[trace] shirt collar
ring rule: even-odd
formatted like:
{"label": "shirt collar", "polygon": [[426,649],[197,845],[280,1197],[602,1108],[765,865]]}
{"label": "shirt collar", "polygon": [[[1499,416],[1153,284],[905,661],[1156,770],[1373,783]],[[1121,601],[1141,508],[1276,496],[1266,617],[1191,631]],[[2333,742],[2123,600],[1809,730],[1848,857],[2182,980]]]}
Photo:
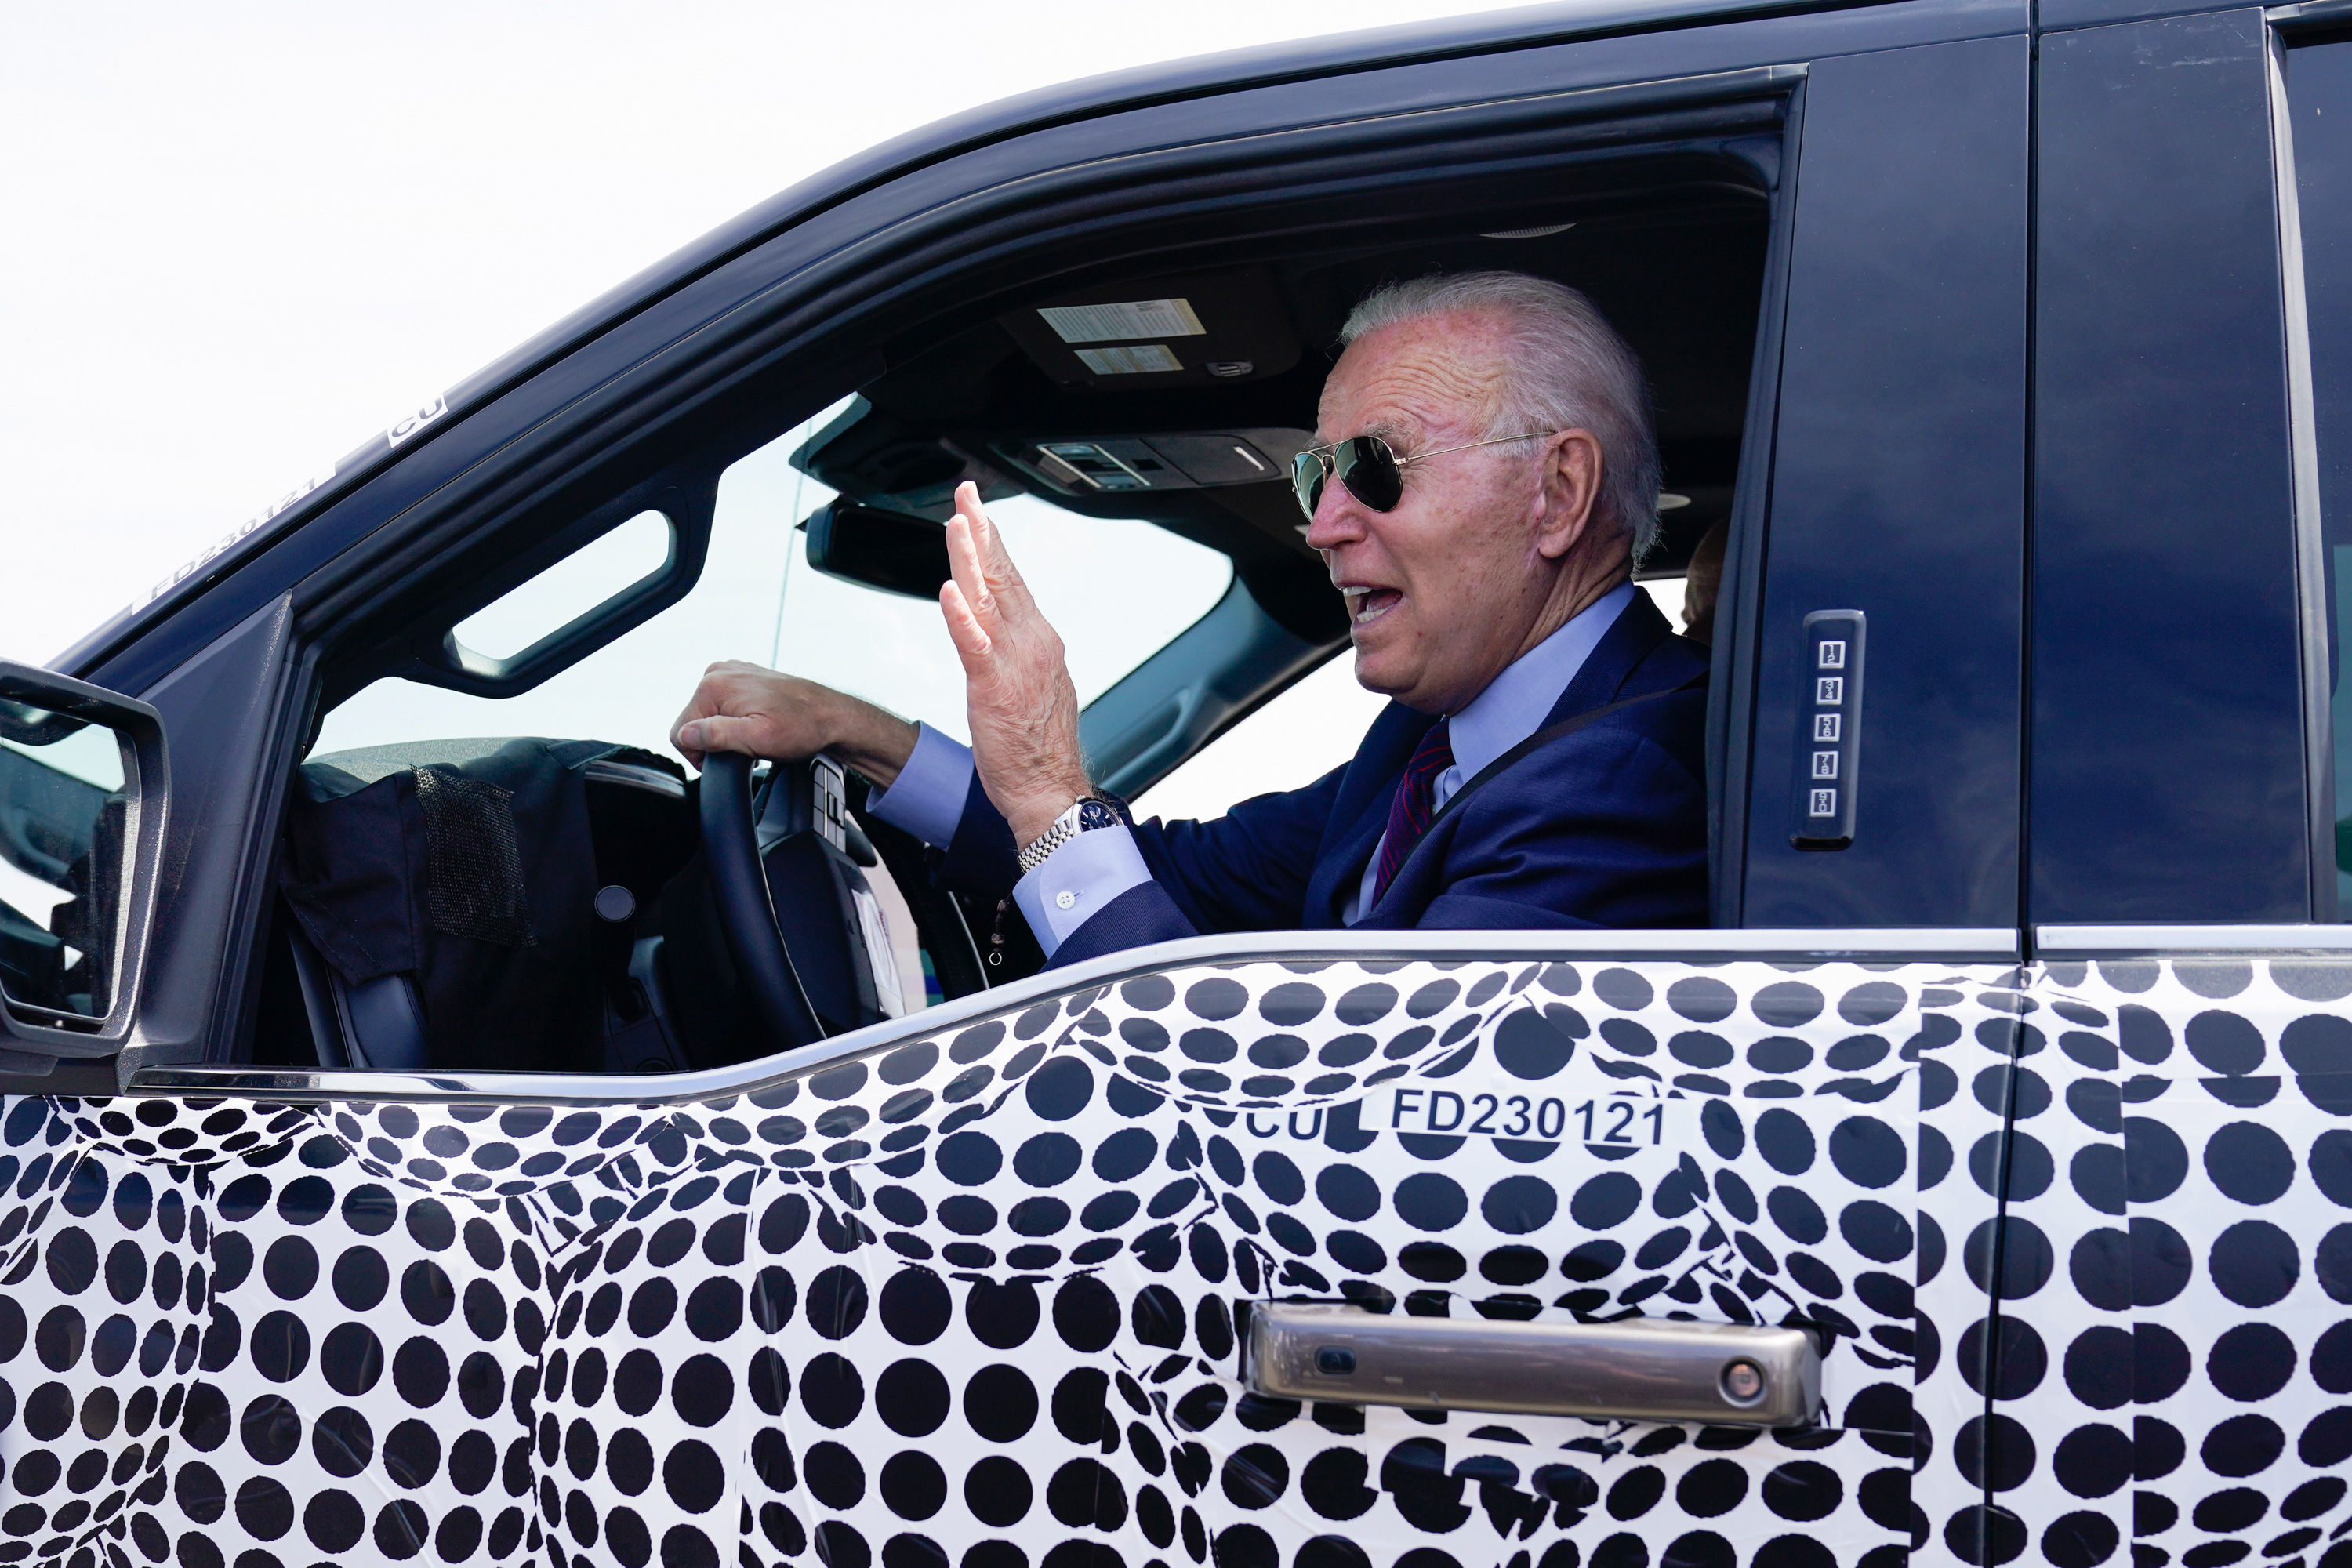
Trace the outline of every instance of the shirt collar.
{"label": "shirt collar", "polygon": [[1503,670],[1449,722],[1449,742],[1463,778],[1472,777],[1515,745],[1536,732],[1596,646],[1640,590],[1629,580],[1586,608]]}

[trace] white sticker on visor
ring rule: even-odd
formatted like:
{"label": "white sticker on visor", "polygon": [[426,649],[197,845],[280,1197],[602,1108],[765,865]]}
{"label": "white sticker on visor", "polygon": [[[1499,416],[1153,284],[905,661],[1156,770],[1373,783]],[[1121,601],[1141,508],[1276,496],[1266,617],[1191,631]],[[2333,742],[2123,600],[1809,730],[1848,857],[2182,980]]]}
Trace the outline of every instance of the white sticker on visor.
{"label": "white sticker on visor", "polygon": [[1041,308],[1038,313],[1066,343],[1100,342],[1130,339],[1202,335],[1206,330],[1186,299],[1177,298],[1124,302]]}
{"label": "white sticker on visor", "polygon": [[1096,374],[1113,374],[1179,371],[1183,367],[1170,350],[1161,344],[1150,343],[1123,347],[1076,350],[1077,358]]}

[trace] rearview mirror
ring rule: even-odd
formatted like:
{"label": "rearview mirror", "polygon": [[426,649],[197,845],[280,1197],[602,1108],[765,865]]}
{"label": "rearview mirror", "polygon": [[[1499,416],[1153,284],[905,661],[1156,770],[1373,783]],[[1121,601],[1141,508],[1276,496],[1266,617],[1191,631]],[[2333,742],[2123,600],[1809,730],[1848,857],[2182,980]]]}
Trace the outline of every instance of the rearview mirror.
{"label": "rearview mirror", "polygon": [[0,661],[0,1073],[45,1076],[58,1059],[103,1058],[119,1052],[130,1036],[149,929],[168,787],[163,731],[156,711],[147,705],[40,668]]}
{"label": "rearview mirror", "polygon": [[942,523],[838,500],[818,510],[802,525],[807,534],[806,559],[812,567],[829,575],[905,596],[934,600],[951,574]]}

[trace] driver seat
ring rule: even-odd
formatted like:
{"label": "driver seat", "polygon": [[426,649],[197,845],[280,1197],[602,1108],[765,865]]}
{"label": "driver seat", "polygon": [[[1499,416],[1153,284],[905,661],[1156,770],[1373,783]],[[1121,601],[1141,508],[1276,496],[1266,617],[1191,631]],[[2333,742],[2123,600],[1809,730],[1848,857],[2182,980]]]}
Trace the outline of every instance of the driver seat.
{"label": "driver seat", "polygon": [[289,921],[285,927],[292,964],[320,1068],[414,1071],[429,1066],[423,1010],[411,974],[393,973],[352,985],[322,959],[299,922]]}
{"label": "driver seat", "polygon": [[414,1071],[436,1068],[551,1071],[600,1070],[604,1055],[604,994],[593,955],[596,863],[583,768],[620,749],[608,742],[499,739],[427,742],[339,753],[305,763],[289,821],[280,876],[293,967],[321,1065]]}

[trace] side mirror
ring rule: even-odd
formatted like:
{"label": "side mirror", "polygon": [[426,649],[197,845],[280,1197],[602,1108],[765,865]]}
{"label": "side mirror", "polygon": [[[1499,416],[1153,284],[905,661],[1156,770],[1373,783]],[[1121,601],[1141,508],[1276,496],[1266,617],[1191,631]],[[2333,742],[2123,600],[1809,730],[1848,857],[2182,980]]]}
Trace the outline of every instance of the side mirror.
{"label": "side mirror", "polygon": [[807,536],[806,558],[812,568],[835,577],[906,596],[934,600],[951,574],[942,523],[839,500],[817,510],[803,525]]}
{"label": "side mirror", "polygon": [[168,794],[165,741],[158,713],[148,705],[40,668],[0,660],[0,1074],[43,1076],[59,1060],[110,1058],[131,1041],[151,926]]}

